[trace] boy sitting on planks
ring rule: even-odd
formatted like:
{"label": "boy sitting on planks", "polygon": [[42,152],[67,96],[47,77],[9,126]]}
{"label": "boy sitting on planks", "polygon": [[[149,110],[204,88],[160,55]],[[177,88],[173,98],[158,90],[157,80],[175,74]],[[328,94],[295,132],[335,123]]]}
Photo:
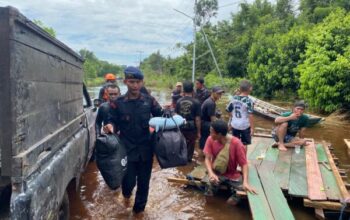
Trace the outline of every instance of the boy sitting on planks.
{"label": "boy sitting on planks", "polygon": [[[227,134],[228,130],[226,122],[222,120],[213,121],[210,128],[210,136],[208,137],[203,151],[205,155],[205,165],[207,169],[208,176],[203,179],[206,185],[205,196],[213,196],[216,191],[218,190],[220,185],[226,185],[230,189],[232,194],[227,201],[228,204],[235,205],[239,202],[239,198],[236,194],[236,191],[243,188],[243,190],[256,194],[256,191],[249,185],[248,180],[248,166],[246,156],[245,149],[243,145],[240,140],[232,136]],[[226,172],[220,175],[215,171],[213,165],[215,160],[219,153],[224,147],[229,142],[229,155],[227,167]],[[238,164],[242,169],[243,179],[237,168]]]}
{"label": "boy sitting on planks", "polygon": [[[304,134],[307,124],[309,118],[307,115],[303,114],[306,106],[304,101],[296,101],[293,108],[291,112],[287,112],[283,113],[274,120],[277,125],[273,130],[272,135],[276,143],[272,146],[277,148],[282,151],[286,151],[288,149],[285,147],[295,147],[295,145],[304,145],[308,142],[304,138]],[[299,131],[299,138],[295,136]]]}

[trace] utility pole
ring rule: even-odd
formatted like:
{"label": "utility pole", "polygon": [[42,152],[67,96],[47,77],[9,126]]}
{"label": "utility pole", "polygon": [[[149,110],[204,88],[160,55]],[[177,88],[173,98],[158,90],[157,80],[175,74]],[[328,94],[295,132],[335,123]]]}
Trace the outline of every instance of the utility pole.
{"label": "utility pole", "polygon": [[141,65],[142,53],[145,51],[135,51],[139,53],[139,67],[141,67]]}
{"label": "utility pole", "polygon": [[194,84],[195,76],[195,68],[196,52],[196,26],[197,10],[197,0],[195,0],[194,6],[194,10],[193,25],[193,56],[192,60],[193,58],[192,69],[192,81]]}
{"label": "utility pole", "polygon": [[194,16],[192,17],[183,12],[179,11],[180,10],[174,9],[174,10],[184,15],[189,18],[193,21],[193,54],[192,61],[193,59],[192,66],[192,82],[194,82],[195,76],[195,71],[196,49],[196,28],[197,10],[197,0],[195,0],[194,5]]}

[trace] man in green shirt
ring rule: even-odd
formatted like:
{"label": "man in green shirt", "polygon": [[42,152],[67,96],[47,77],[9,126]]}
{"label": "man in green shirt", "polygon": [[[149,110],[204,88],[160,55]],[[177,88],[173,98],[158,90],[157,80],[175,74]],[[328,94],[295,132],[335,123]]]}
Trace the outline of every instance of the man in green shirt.
{"label": "man in green shirt", "polygon": [[[305,105],[304,101],[297,101],[294,105],[292,112],[285,112],[275,119],[276,127],[273,131],[273,137],[277,143],[274,145],[278,146],[278,150],[285,151],[288,149],[285,147],[294,147],[297,145],[305,145],[307,141],[304,139],[304,134],[309,117],[303,113],[305,109]],[[299,137],[296,137],[296,135],[299,131]]]}

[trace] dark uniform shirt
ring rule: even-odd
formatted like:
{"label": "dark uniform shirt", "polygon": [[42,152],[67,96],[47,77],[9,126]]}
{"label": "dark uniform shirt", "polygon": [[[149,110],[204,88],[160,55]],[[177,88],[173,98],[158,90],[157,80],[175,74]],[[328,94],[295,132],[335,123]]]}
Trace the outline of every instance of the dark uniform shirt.
{"label": "dark uniform shirt", "polygon": [[172,101],[172,105],[175,106],[178,100],[182,97],[181,95],[181,91],[180,91],[176,89],[174,90],[173,90],[171,95]]}
{"label": "dark uniform shirt", "polygon": [[211,94],[210,94],[209,90],[204,87],[201,89],[196,89],[195,96],[195,98],[199,101],[201,105],[203,104],[205,100],[209,98]]}
{"label": "dark uniform shirt", "polygon": [[210,97],[206,99],[202,105],[202,111],[201,109],[202,114],[201,117],[202,121],[209,122],[211,121],[211,117],[214,116],[215,116],[216,106],[216,102],[215,104],[214,100]]}
{"label": "dark uniform shirt", "polygon": [[110,107],[110,103],[108,102],[102,103],[99,107],[96,118],[95,125],[96,134],[97,136],[101,134],[102,123],[104,125],[106,125],[108,121],[108,116]]}
{"label": "dark uniform shirt", "polygon": [[124,143],[127,149],[128,153],[128,160],[131,161],[147,160],[151,160],[153,156],[153,152],[151,144],[151,135],[149,129],[149,121],[152,116],[162,116],[162,110],[160,106],[156,100],[151,96],[140,92],[140,97],[136,99],[128,99],[128,93],[117,98],[111,105],[110,113],[109,115],[108,122],[118,126],[120,133],[120,138]]}
{"label": "dark uniform shirt", "polygon": [[[192,97],[186,96],[184,96],[177,101],[175,109],[175,112],[185,118],[189,127],[190,126],[192,126],[192,129],[195,129],[195,118],[201,115],[201,106],[199,102],[199,101]],[[190,127],[187,129],[191,130],[191,128]]]}

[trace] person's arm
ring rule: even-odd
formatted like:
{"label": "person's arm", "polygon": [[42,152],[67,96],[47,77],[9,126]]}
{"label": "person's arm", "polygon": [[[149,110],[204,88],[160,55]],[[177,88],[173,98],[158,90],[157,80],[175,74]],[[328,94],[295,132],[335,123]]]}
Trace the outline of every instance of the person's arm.
{"label": "person's arm", "polygon": [[212,162],[213,158],[212,155],[208,154],[205,154],[205,164],[208,174],[210,183],[211,182],[217,183],[219,182],[219,178],[218,177],[214,172],[212,166]]}
{"label": "person's arm", "polygon": [[305,133],[306,127],[302,127],[299,132],[299,138],[303,139],[305,137]]}
{"label": "person's arm", "polygon": [[117,105],[116,101],[114,101],[114,102],[110,104],[110,106],[107,119],[107,123],[103,128],[104,132],[107,133],[114,133],[114,125],[116,125],[118,124],[118,120]]}
{"label": "person's arm", "polygon": [[200,116],[196,116],[195,118],[195,122],[197,130],[197,138],[199,139],[201,136],[201,120]]}
{"label": "person's arm", "polygon": [[249,185],[248,180],[248,165],[246,162],[246,164],[242,166],[243,182],[243,189],[248,192],[255,194],[257,194],[257,193],[254,188]]}
{"label": "person's arm", "polygon": [[253,135],[254,133],[254,122],[253,117],[254,119],[253,114],[249,113],[249,117],[250,129],[250,134]]}
{"label": "person's arm", "polygon": [[290,120],[294,120],[298,119],[298,116],[294,113],[291,114],[291,115],[284,117],[286,116],[280,116],[275,119],[275,123],[278,124],[279,124],[290,121]]}
{"label": "person's arm", "polygon": [[152,117],[158,117],[163,115],[163,110],[159,104],[154,97],[151,96],[151,111]]}
{"label": "person's arm", "polygon": [[95,124],[95,130],[96,136],[99,136],[101,133],[102,124],[103,118],[101,113],[102,111],[100,107],[97,112],[97,114]]}

